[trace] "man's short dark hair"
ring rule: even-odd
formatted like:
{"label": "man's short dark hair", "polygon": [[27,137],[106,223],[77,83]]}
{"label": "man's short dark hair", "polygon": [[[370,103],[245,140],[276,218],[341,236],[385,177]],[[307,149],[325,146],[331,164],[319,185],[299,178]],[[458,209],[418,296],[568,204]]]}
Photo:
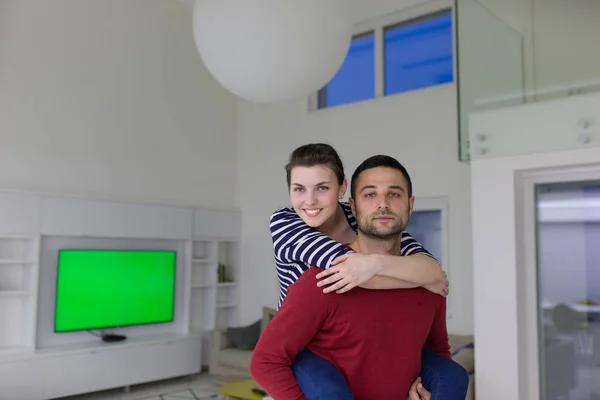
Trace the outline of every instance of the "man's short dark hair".
{"label": "man's short dark hair", "polygon": [[352,176],[351,181],[351,197],[355,199],[356,183],[359,176],[363,171],[374,168],[381,167],[386,167],[398,170],[402,173],[406,180],[407,184],[408,196],[412,197],[412,184],[411,179],[405,167],[394,158],[386,155],[375,155],[365,160],[357,167]]}

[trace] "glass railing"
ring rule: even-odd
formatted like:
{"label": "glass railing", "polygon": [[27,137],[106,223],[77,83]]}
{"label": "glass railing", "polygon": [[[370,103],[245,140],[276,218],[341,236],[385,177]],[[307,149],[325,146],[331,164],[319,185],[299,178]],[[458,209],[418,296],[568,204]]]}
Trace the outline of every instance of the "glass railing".
{"label": "glass railing", "polygon": [[472,158],[469,137],[468,118],[470,113],[486,110],[505,108],[523,104],[545,102],[600,91],[600,0],[526,0],[518,1],[496,0],[455,0],[456,16],[456,42],[459,107],[460,156],[463,162]]}
{"label": "glass railing", "polygon": [[523,39],[520,34],[476,0],[457,0],[456,17],[457,23],[456,48],[458,56],[458,100],[461,161],[470,160],[470,149],[468,125],[468,116],[472,111],[524,103],[524,82]]}

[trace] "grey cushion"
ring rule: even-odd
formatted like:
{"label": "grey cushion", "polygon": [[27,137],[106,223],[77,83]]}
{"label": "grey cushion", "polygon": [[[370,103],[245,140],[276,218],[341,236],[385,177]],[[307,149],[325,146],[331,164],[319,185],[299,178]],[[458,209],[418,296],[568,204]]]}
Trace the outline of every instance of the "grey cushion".
{"label": "grey cushion", "polygon": [[242,350],[253,350],[255,347],[259,339],[261,331],[261,324],[262,320],[259,320],[254,323],[250,325],[242,327],[228,328],[226,332],[227,337],[231,345],[236,348]]}

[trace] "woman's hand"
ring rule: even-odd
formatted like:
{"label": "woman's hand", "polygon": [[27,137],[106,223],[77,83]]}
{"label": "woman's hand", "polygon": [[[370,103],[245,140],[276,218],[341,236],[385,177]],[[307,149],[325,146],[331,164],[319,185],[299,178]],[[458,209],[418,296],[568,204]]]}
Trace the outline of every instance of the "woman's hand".
{"label": "woman's hand", "polygon": [[421,378],[419,376],[413,383],[410,388],[407,400],[431,400],[431,393],[425,389],[421,382]]}
{"label": "woman's hand", "polygon": [[366,282],[378,273],[381,267],[377,257],[356,253],[348,253],[337,258],[332,262],[332,266],[317,275],[317,279],[321,279],[317,284],[318,287],[328,286],[322,292],[329,293],[335,291],[339,294],[346,292]]}
{"label": "woman's hand", "polygon": [[445,271],[441,271],[443,272],[443,279],[440,280],[435,282],[434,283],[429,285],[425,285],[424,288],[436,294],[438,294],[444,297],[447,297],[449,292],[449,282],[447,278],[447,274]]}

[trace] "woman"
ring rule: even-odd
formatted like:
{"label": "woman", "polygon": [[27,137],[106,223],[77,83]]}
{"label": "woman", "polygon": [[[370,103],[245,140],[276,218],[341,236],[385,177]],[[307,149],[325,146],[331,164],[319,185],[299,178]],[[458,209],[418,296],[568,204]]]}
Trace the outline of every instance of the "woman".
{"label": "woman", "polygon": [[[347,188],[343,165],[337,153],[331,146],[324,144],[309,144],[295,149],[286,168],[287,180],[292,208],[279,209],[272,214],[270,225],[280,286],[279,306],[287,294],[287,290],[309,266],[314,265],[325,269],[317,277],[321,280],[317,283],[327,292],[343,293],[357,286],[372,289],[412,288],[421,286],[442,296],[447,296],[447,280],[437,261],[417,242],[407,232],[403,232],[401,253],[403,257],[380,255],[364,255],[356,253],[342,244],[351,242],[355,238],[357,226],[348,204],[340,202]],[[292,366],[295,376],[307,399],[351,399],[352,395],[348,386],[339,372],[333,365],[306,349],[297,356]],[[464,369],[454,362],[423,348],[422,384],[431,391],[431,400],[465,399],[468,384],[468,377]]]}

